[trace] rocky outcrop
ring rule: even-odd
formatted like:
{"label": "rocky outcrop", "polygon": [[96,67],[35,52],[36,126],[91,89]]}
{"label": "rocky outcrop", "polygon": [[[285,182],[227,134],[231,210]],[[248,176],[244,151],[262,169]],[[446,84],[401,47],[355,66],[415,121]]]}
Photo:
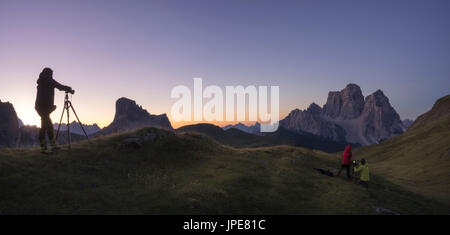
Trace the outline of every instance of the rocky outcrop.
{"label": "rocky outcrop", "polygon": [[386,139],[402,133],[405,129],[401,120],[394,108],[390,105],[389,100],[380,89],[365,98],[359,86],[355,84],[348,84],[343,90],[337,91],[329,92],[327,101],[323,108],[313,103],[307,109],[302,111],[297,109],[293,111],[284,119],[280,121],[280,125],[290,130],[299,131],[304,131],[336,141],[344,141],[366,145],[378,143]]}
{"label": "rocky outcrop", "polygon": [[373,143],[377,143],[396,135],[403,133],[405,129],[399,115],[391,105],[390,106],[389,100],[383,93],[381,90],[377,90],[376,92],[366,97],[365,102],[364,109],[358,121],[361,129],[363,133],[363,137],[365,137],[368,144]]}
{"label": "rocky outcrop", "polygon": [[301,110],[297,109],[292,111],[287,117],[280,121],[280,126],[286,127],[287,129],[292,130],[298,132],[304,131],[327,138],[332,140],[339,141],[345,139],[346,131],[340,126],[328,121],[323,118],[321,114],[322,110],[317,104],[313,103],[305,110]]}
{"label": "rocky outcrop", "polygon": [[19,121],[16,113],[14,108],[12,104],[8,102],[3,102],[2,103],[0,99],[0,147],[15,147],[16,145],[19,134]]}
{"label": "rocky outcrop", "polygon": [[169,120],[166,114],[156,115],[151,114],[140,106],[136,104],[136,102],[127,98],[121,98],[116,101],[116,111],[114,119],[112,123],[100,131],[101,134],[108,134],[126,131],[138,129],[144,127],[149,127],[149,126],[172,130],[173,129]]}
{"label": "rocky outcrop", "polygon": [[327,101],[323,108],[323,114],[329,117],[333,118],[337,118],[340,114],[340,109],[342,106],[342,97],[340,93],[341,92],[329,92],[328,96]]}
{"label": "rocky outcrop", "polygon": [[437,100],[433,106],[432,109],[425,113],[419,116],[408,129],[409,130],[413,130],[421,127],[428,126],[432,124],[449,116],[450,116],[450,95],[447,95]]}
{"label": "rocky outcrop", "polygon": [[327,102],[324,106],[323,111],[324,115],[332,118],[349,119],[353,119],[359,117],[364,107],[364,98],[361,90],[359,86],[355,84],[348,84],[343,90],[339,91],[329,92]]}

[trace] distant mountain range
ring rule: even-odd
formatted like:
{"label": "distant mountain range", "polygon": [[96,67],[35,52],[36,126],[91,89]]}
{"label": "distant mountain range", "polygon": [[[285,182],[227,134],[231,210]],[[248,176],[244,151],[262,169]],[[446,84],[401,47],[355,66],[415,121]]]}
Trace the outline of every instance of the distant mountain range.
{"label": "distant mountain range", "polygon": [[255,125],[248,126],[244,124],[240,123],[233,125],[228,125],[223,127],[222,129],[224,130],[228,130],[234,128],[242,131],[248,133],[256,135],[262,135],[262,133],[260,131],[260,123],[256,122],[258,123],[253,124]]}
{"label": "distant mountain range", "polygon": [[[16,141],[16,145],[14,146],[8,146],[11,147],[28,147],[39,146],[39,141],[38,137],[40,128],[36,126],[24,125],[19,130]],[[68,134],[67,130],[60,130],[57,142],[59,144],[67,144],[68,142]],[[74,133],[70,133],[71,138],[71,142],[75,142],[87,139],[84,135],[85,134],[81,135]],[[55,136],[56,134],[56,130],[54,134]]]}
{"label": "distant mountain range", "polygon": [[[235,125],[229,125],[222,128],[212,125],[205,124],[185,126],[176,130],[178,132],[195,131],[208,135],[221,143],[237,147],[268,146],[282,144],[287,144],[329,151],[336,151],[342,148],[347,143],[357,146],[374,144],[403,133],[411,121],[407,120],[401,121],[399,116],[383,92],[379,90],[364,98],[359,86],[355,84],[350,84],[340,91],[329,92],[326,104],[322,107],[313,103],[305,110],[296,109],[290,112],[288,116],[281,120],[279,130],[272,133],[261,133],[259,123],[249,126],[239,123]],[[133,130],[150,126],[170,130],[174,130],[166,114],[156,115],[151,114],[131,99],[121,98],[116,101],[116,110],[113,122],[101,130],[96,124],[90,125],[84,125],[86,132],[92,137]],[[12,104],[8,102],[4,103],[0,101],[0,147],[29,146],[37,144],[38,127],[24,126],[17,115]],[[437,102],[437,108],[430,114],[420,116],[409,128],[416,128],[448,112],[448,107]],[[70,127],[74,140],[83,139],[83,133],[77,122],[71,122]],[[66,131],[66,125],[62,125],[61,131]],[[64,143],[64,136],[59,142]]]}
{"label": "distant mountain range", "polygon": [[[83,124],[82,125],[83,127],[86,132],[86,134],[91,135],[101,130],[101,128],[96,124],[89,125]],[[70,129],[70,132],[73,133],[80,135],[84,135],[84,133],[79,123],[74,121],[69,125]],[[60,131],[67,131],[67,124],[62,123],[60,129]],[[57,130],[58,130],[59,123],[54,123],[54,129]]]}
{"label": "distant mountain range", "polygon": [[[212,124],[202,123],[200,124],[189,125],[181,127],[176,130],[178,133],[189,132],[194,132],[206,135],[214,139],[218,142],[225,145],[241,148],[250,147],[260,147],[280,145],[286,145],[299,146],[313,149],[317,149],[328,152],[334,152],[342,150],[349,143],[330,140],[320,136],[317,136],[307,132],[291,131],[281,126],[276,132],[255,134],[247,132],[249,128],[243,124],[232,125],[238,127],[236,128],[230,126],[221,128]],[[359,144],[353,144],[353,146],[359,146]],[[239,128],[243,128],[245,130],[237,129]],[[256,123],[253,127],[258,126]]]}
{"label": "distant mountain range", "polygon": [[[359,86],[355,84],[348,84],[343,90],[329,92],[327,102],[323,108],[313,102],[306,110],[296,109],[290,112],[289,115],[280,121],[280,126],[288,130],[303,134],[306,132],[318,136],[337,142],[357,143],[363,145],[368,145],[380,142],[384,140],[403,133],[406,129],[413,121],[406,119],[402,121],[396,111],[390,104],[388,99],[381,90],[378,90],[364,99],[362,92]],[[249,126],[239,123],[234,125],[229,125],[222,128],[226,130],[234,128],[244,132],[259,135],[265,135],[260,130],[260,123]]]}
{"label": "distant mountain range", "polygon": [[304,131],[336,141],[343,141],[368,145],[378,143],[384,140],[403,133],[406,129],[395,109],[390,105],[389,100],[380,89],[365,98],[359,86],[355,84],[348,84],[343,90],[329,92],[327,101],[323,108],[313,102],[306,110],[296,109],[290,112],[288,116],[279,122],[281,126],[294,131]]}

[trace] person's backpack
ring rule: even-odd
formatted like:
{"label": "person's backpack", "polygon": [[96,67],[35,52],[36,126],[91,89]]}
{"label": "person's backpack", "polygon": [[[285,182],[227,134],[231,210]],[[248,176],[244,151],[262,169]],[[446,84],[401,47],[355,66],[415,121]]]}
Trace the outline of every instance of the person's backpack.
{"label": "person's backpack", "polygon": [[331,171],[321,168],[313,168],[318,171],[322,174],[324,174],[331,177],[334,177],[334,175]]}

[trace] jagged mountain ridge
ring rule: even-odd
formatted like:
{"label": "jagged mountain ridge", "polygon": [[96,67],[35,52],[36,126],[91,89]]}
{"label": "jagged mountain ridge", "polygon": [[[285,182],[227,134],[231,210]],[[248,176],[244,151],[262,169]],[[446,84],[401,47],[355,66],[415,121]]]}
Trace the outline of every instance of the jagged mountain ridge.
{"label": "jagged mountain ridge", "polygon": [[[82,124],[84,129],[88,135],[94,134],[95,133],[101,130],[101,128],[95,123],[91,125],[86,124]],[[81,128],[79,123],[75,121],[74,121],[69,124],[70,129],[70,132],[73,133],[80,135],[84,135],[82,128]],[[60,131],[67,131],[67,124],[63,123],[62,122],[60,129]],[[58,123],[54,123],[53,128],[54,126],[54,130],[57,130],[59,125]]]}
{"label": "jagged mountain ridge", "polygon": [[[25,125],[21,127],[20,126],[19,134],[17,138],[17,143],[15,147],[32,147],[39,146],[39,138],[38,140],[39,132],[40,128],[36,126]],[[58,144],[67,144],[68,142],[68,134],[67,130],[60,130],[57,141]],[[86,138],[84,134],[80,135],[71,131],[70,135],[71,137],[71,141],[72,143],[77,142],[82,140],[86,140]],[[54,133],[55,137],[56,135],[56,130]]]}
{"label": "jagged mountain ridge", "polygon": [[[296,132],[288,130],[282,126],[275,132],[270,132],[255,134],[246,132],[237,128],[231,127],[226,129],[207,123],[199,123],[201,124],[186,125],[175,130],[180,133],[187,132],[194,132],[203,134],[213,138],[220,143],[226,145],[239,148],[258,147],[281,145],[301,146],[312,149],[316,149],[328,152],[334,152],[342,150],[346,146],[347,142],[337,142],[306,132]],[[247,127],[246,130],[249,128],[256,128],[257,124],[248,127],[241,123],[238,127]],[[354,144],[354,146],[359,146],[358,144]]]}
{"label": "jagged mountain ridge", "polygon": [[348,84],[343,90],[329,92],[326,104],[322,107],[313,103],[305,110],[296,109],[290,112],[288,116],[280,121],[280,125],[288,129],[295,131],[305,131],[310,133],[328,138],[335,141],[344,141],[366,145],[378,143],[386,139],[402,133],[405,129],[399,115],[391,105],[388,99],[380,89],[365,98],[362,94],[361,88],[355,84]]}
{"label": "jagged mountain ridge", "polygon": [[260,122],[259,124],[258,122],[253,125],[250,125],[248,126],[242,123],[240,123],[232,125],[231,124],[226,126],[222,127],[223,131],[224,129],[225,131],[230,129],[233,128],[240,130],[244,132],[256,135],[262,135],[262,133],[260,131]]}

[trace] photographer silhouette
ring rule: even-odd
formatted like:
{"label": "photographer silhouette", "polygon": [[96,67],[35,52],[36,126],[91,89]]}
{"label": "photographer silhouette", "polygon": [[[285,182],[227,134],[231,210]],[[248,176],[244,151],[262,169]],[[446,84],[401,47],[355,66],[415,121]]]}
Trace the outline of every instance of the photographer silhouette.
{"label": "photographer silhouette", "polygon": [[[37,81],[37,93],[35,105],[35,109],[41,118],[41,128],[39,132],[40,149],[41,153],[51,153],[53,150],[58,148],[55,141],[53,133],[53,125],[51,120],[50,115],[56,108],[54,104],[54,89],[57,88],[58,90],[65,91],[72,94],[75,92],[72,88],[68,86],[62,85],[53,79],[53,70],[47,67],[41,72]],[[47,149],[46,137],[46,133],[47,133],[51,146],[51,150]]]}

